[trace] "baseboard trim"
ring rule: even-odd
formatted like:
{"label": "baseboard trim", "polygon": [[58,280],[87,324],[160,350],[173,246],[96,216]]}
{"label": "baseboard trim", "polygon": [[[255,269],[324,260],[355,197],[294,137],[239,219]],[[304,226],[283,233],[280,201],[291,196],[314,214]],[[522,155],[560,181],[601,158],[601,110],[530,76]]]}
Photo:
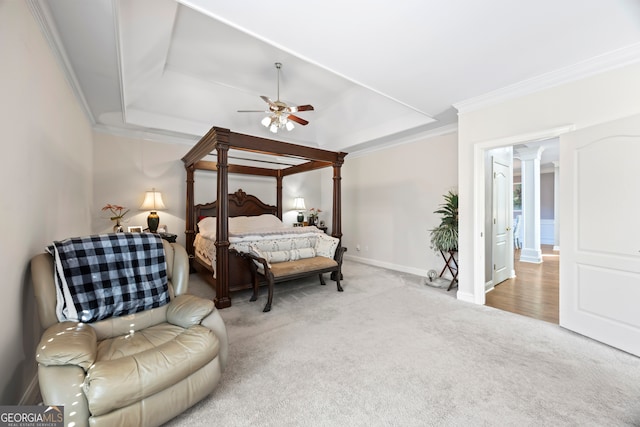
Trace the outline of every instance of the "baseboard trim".
{"label": "baseboard trim", "polygon": [[479,304],[476,300],[474,294],[470,293],[462,292],[458,290],[457,294],[456,295],[457,299],[463,301],[478,305]]}
{"label": "baseboard trim", "polygon": [[494,289],[493,280],[490,280],[485,283],[485,293],[489,292]]}
{"label": "baseboard trim", "polygon": [[423,277],[427,277],[428,270],[405,266],[400,265],[376,260],[349,255],[345,254],[344,259],[362,263],[365,264],[379,267],[401,272],[412,274]]}
{"label": "baseboard trim", "polygon": [[18,404],[18,405],[23,406],[37,405],[40,403],[38,377],[37,372],[30,382],[23,394]]}

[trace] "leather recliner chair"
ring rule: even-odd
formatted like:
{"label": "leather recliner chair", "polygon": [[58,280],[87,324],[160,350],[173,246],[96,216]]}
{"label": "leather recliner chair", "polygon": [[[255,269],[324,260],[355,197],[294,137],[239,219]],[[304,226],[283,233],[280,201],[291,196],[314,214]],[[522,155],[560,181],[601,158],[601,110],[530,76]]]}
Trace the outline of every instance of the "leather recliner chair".
{"label": "leather recliner chair", "polygon": [[189,275],[189,265],[187,253],[183,247],[163,240],[171,300],[167,305],[132,314],[104,319],[90,324],[70,321],[59,322],[56,313],[56,287],[54,277],[53,257],[46,253],[36,255],[30,263],[40,323],[45,330],[37,350],[38,377],[43,404],[53,406],[64,405],[65,424],[77,426],[154,426],[163,424],[211,393],[219,381],[227,361],[228,347],[226,327],[212,301],[187,294]]}

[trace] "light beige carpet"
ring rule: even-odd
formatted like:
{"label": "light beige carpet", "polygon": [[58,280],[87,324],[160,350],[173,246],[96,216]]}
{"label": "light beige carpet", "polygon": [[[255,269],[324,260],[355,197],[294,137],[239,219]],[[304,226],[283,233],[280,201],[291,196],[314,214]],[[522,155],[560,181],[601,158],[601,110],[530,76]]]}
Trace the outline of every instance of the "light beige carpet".
{"label": "light beige carpet", "polygon": [[[167,424],[172,426],[625,426],[640,425],[640,359],[545,322],[456,300],[452,292],[425,286],[422,278],[347,261],[344,267],[343,293],[338,293],[332,281],[321,287],[315,278],[277,285],[271,313],[261,312],[266,298],[264,291],[257,302],[249,303],[249,292],[232,294],[233,307],[221,310],[230,338],[229,364],[213,394]],[[196,276],[192,276],[190,292],[211,298],[214,292]]]}

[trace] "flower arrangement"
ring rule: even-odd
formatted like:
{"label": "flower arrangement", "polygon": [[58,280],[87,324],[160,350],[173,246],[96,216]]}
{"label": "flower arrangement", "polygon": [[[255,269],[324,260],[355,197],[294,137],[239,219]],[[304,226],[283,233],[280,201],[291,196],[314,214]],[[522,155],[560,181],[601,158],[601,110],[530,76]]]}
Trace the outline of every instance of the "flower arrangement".
{"label": "flower arrangement", "polygon": [[119,226],[119,224],[120,220],[130,211],[123,206],[108,204],[102,208],[102,212],[103,211],[109,210],[110,211],[112,215],[110,218],[113,222],[114,219]]}
{"label": "flower arrangement", "polygon": [[309,221],[308,219],[309,225],[314,225],[316,224],[318,219],[319,213],[323,212],[322,211],[321,209],[311,208],[309,211]]}

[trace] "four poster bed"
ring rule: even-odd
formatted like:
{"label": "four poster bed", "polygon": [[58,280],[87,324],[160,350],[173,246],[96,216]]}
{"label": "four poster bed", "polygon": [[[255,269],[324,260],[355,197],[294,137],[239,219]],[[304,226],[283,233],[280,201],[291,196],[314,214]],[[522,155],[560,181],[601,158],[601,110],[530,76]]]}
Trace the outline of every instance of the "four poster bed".
{"label": "four poster bed", "polygon": [[[229,247],[243,249],[243,244],[257,235],[263,239],[283,235],[293,241],[310,237],[322,232],[315,227],[285,227],[282,223],[282,181],[286,176],[327,167],[333,167],[333,202],[330,235],[340,241],[342,236],[341,223],[341,167],[347,153],[330,151],[232,132],[228,129],[214,127],[182,158],[187,174],[186,211],[186,248],[192,261],[192,267],[199,272],[216,291],[214,302],[218,309],[231,306],[230,291],[254,287],[250,261]],[[264,203],[256,197],[239,190],[229,195],[228,188],[228,173],[234,173],[270,177],[275,179],[277,204],[273,206]],[[293,165],[280,169],[228,164],[230,149],[277,156],[303,159],[304,163]],[[197,170],[216,171],[217,175],[216,200],[210,203],[195,205],[194,200],[194,190],[195,174]],[[210,154],[216,155],[216,161],[202,160]],[[193,245],[199,243],[198,249]]]}

